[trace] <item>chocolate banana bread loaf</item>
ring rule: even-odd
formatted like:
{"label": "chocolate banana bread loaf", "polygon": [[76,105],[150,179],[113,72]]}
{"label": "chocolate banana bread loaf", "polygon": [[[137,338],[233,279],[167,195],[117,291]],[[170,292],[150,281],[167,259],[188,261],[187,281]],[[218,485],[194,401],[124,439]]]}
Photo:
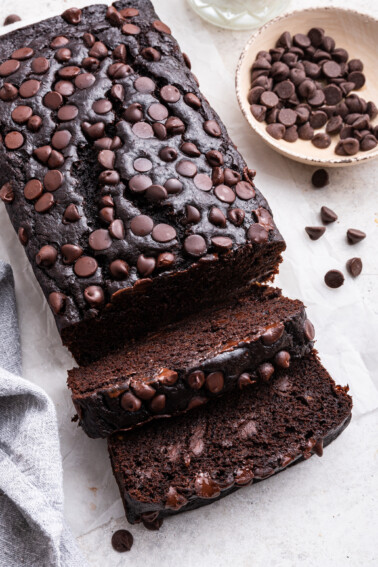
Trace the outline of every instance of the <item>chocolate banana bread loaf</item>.
{"label": "chocolate banana bread loaf", "polygon": [[255,172],[249,169],[231,141],[222,122],[201,93],[187,57],[182,54],[167,25],[159,20],[148,0],[118,1],[111,7],[96,5],[81,10],[72,8],[58,16],[1,36],[0,83],[0,195],[55,316],[63,341],[81,364],[102,356],[127,340],[191,313],[214,301],[225,298],[252,281],[266,281],[276,273],[285,244],[275,225],[268,204],[254,184]]}
{"label": "chocolate banana bread loaf", "polygon": [[314,454],[321,455],[324,447],[336,438],[350,422],[352,402],[347,393],[348,388],[337,387],[314,353],[293,362],[289,369],[278,369],[275,378],[268,382],[257,382],[243,391],[236,390],[228,396],[211,402],[205,407],[200,407],[182,416],[150,423],[131,432],[118,432],[109,437],[109,450],[113,469],[125,507],[127,519],[132,523],[143,521],[150,527],[160,523],[163,517],[206,505],[250,483],[262,480]]}
{"label": "chocolate banana bread loaf", "polygon": [[209,308],[180,322],[126,346],[87,366],[73,369],[69,373],[68,385],[72,391],[72,396],[82,427],[90,437],[105,437],[118,429],[127,429],[157,417],[174,415],[196,407],[236,387],[242,388],[256,381],[266,381],[270,379],[276,368],[288,368],[292,359],[310,352],[314,335],[313,326],[306,316],[303,304],[283,297],[278,289],[255,285],[252,289],[237,298],[232,298],[220,307]]}

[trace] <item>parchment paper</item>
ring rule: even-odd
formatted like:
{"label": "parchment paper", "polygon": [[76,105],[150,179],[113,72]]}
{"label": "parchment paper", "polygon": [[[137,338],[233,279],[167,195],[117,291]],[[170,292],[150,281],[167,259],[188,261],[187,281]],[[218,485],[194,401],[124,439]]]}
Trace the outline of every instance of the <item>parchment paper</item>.
{"label": "parchment paper", "polygon": [[[148,532],[139,526],[132,527],[136,543],[127,558],[134,566],[159,565],[232,565],[241,566],[264,565],[372,565],[377,560],[376,515],[377,485],[377,458],[378,358],[377,349],[378,323],[370,302],[362,299],[359,280],[346,276],[345,286],[336,290],[327,289],[323,281],[324,272],[332,268],[345,270],[345,261],[352,256],[363,256],[365,273],[370,276],[378,274],[376,249],[377,227],[371,214],[365,226],[350,225],[367,231],[367,239],[354,247],[347,245],[345,235],[351,209],[374,210],[378,210],[377,201],[368,202],[344,185],[335,193],[340,174],[332,172],[333,188],[324,190],[316,206],[310,184],[312,169],[290,163],[268,148],[250,131],[237,106],[232,75],[226,68],[206,25],[189,11],[183,0],[156,0],[155,4],[160,17],[168,22],[184,50],[190,54],[194,71],[200,80],[202,90],[225,122],[233,139],[250,166],[257,169],[256,183],[268,200],[274,212],[276,221],[287,242],[287,249],[276,284],[283,288],[285,294],[304,301],[317,332],[317,347],[324,363],[339,384],[349,384],[354,402],[353,420],[348,429],[325,453],[322,459],[314,458],[264,483],[242,490],[214,505],[167,521],[159,533]],[[127,559],[111,550],[110,537],[113,529],[127,526],[117,488],[111,472],[105,440],[89,440],[71,419],[74,411],[66,385],[66,370],[74,365],[73,359],[62,345],[51,314],[6,214],[5,207],[0,206],[0,257],[10,262],[14,269],[22,338],[24,377],[42,386],[54,400],[58,414],[63,461],[67,519],[92,564],[102,566],[124,565]],[[60,12],[71,4],[60,0],[45,2],[8,2],[7,12],[0,7],[0,15],[22,10],[34,21]],[[340,220],[327,228],[326,234],[318,242],[312,242],[303,230],[305,226],[319,224],[318,212],[323,203],[336,208]],[[364,166],[363,175],[376,176],[378,167],[372,163]],[[352,172],[351,179],[360,179],[359,173]],[[73,4],[81,7],[88,2],[77,1]],[[4,32],[18,26],[16,24],[0,30]]]}

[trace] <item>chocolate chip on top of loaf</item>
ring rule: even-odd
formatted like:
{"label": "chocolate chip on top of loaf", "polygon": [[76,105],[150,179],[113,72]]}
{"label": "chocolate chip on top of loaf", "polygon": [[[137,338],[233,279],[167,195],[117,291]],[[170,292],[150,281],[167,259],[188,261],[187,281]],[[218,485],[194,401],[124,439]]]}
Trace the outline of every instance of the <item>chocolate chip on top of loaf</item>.
{"label": "chocolate chip on top of loaf", "polygon": [[[263,281],[276,272],[284,242],[274,224],[268,204],[253,183],[255,172],[249,169],[228,136],[225,127],[199,91],[198,84],[170,31],[158,18],[149,1],[119,2],[110,7],[92,6],[82,10],[71,8],[59,16],[7,34],[1,38],[0,118],[4,135],[0,149],[2,194],[10,216],[55,315],[63,340],[81,361],[104,352],[126,336],[157,325],[161,318],[171,319],[247,283],[252,279]],[[112,324],[121,311],[123,320],[116,335],[107,323]],[[165,306],[163,313],[155,313],[158,301]]]}

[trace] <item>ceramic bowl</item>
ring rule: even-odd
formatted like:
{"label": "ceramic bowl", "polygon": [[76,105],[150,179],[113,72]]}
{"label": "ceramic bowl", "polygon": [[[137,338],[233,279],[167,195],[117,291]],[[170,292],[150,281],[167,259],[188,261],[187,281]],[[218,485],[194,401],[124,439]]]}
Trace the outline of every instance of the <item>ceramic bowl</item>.
{"label": "ceramic bowl", "polygon": [[[268,50],[275,46],[276,41],[284,31],[289,31],[293,35],[297,33],[307,33],[311,27],[322,27],[327,35],[335,39],[336,47],[342,47],[348,51],[350,59],[361,59],[364,64],[364,73],[366,77],[366,83],[362,88],[354,92],[367,101],[372,100],[378,105],[377,42],[378,34],[378,21],[370,16],[353,11],[330,7],[326,7],[293,12],[276,18],[261,27],[250,39],[246,45],[240,57],[236,74],[236,93],[241,110],[252,129],[272,148],[282,154],[294,160],[316,166],[333,167],[357,164],[378,157],[378,146],[367,152],[360,151],[352,156],[339,156],[334,152],[339,136],[332,136],[332,144],[326,149],[316,148],[310,141],[298,140],[292,143],[272,138],[266,131],[266,123],[257,121],[252,115],[247,98],[251,85],[251,68],[257,54],[261,50]],[[372,121],[374,125],[378,124],[378,116]],[[314,133],[325,131],[324,127]]]}

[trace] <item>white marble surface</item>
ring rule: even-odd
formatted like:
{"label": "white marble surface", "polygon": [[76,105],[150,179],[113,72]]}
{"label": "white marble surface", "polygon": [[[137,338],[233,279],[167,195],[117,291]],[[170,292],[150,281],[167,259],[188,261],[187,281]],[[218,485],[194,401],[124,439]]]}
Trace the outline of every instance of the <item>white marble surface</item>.
{"label": "white marble surface", "polygon": [[[73,412],[69,395],[65,387],[66,370],[72,366],[72,358],[62,347],[52,318],[3,208],[0,208],[0,257],[10,261],[14,269],[21,327],[25,377],[43,386],[53,399],[58,413],[65,479],[66,516],[92,567],[118,567],[129,562],[134,566],[233,566],[237,567],[284,566],[368,566],[378,564],[378,549],[375,520],[378,501],[377,463],[378,403],[377,347],[378,325],[378,262],[376,250],[378,226],[377,162],[330,171],[331,185],[317,192],[310,187],[311,168],[286,160],[264,146],[249,129],[238,109],[233,87],[233,77],[238,55],[250,34],[223,31],[205,24],[189,10],[184,0],[154,0],[158,13],[171,26],[183,49],[189,53],[204,92],[223,118],[234,140],[250,165],[258,170],[257,182],[273,208],[277,222],[289,245],[277,282],[288,296],[302,298],[317,329],[317,346],[325,364],[340,384],[350,383],[355,405],[353,421],[342,437],[329,448],[322,459],[314,458],[266,482],[243,490],[209,507],[168,520],[159,533],[148,532],[139,526],[131,527],[136,542],[128,555],[118,555],[110,547],[110,536],[116,528],[127,527],[117,489],[109,467],[105,441],[88,439],[70,421]],[[36,20],[60,12],[70,5],[83,6],[88,2],[80,0],[0,0],[0,23],[10,12]],[[355,282],[348,275],[343,289],[330,290],[323,284],[323,275],[330,268],[344,269],[345,261],[356,254],[363,258],[364,271]],[[319,208],[324,204],[336,210],[340,218],[319,242],[311,242],[304,233],[304,226],[318,223]],[[368,232],[368,238],[353,248],[345,243],[345,230],[351,226]],[[368,0],[359,0],[358,9],[378,16],[378,4]],[[358,8],[351,0],[315,3]],[[291,1],[292,10],[312,6],[309,0]]]}

